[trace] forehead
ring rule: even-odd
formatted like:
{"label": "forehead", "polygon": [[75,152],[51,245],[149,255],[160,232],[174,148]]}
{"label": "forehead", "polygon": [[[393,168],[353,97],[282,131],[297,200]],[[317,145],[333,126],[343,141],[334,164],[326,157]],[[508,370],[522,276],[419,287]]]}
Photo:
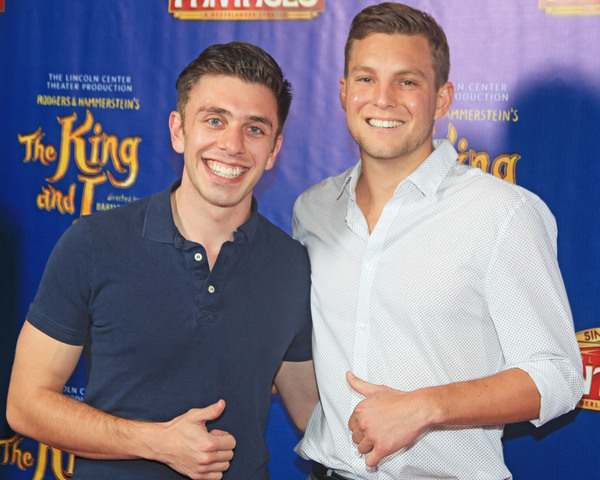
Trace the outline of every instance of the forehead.
{"label": "forehead", "polygon": [[272,119],[277,117],[277,101],[273,92],[265,85],[247,82],[235,76],[225,75],[205,74],[197,81],[192,88],[185,108],[187,112],[193,113],[211,107],[224,109],[234,114],[253,116],[262,116]]}
{"label": "forehead", "polygon": [[433,71],[433,64],[428,39],[422,34],[415,35],[372,33],[365,37],[354,41],[350,50],[348,65],[349,70],[366,67],[373,68],[392,66],[396,65],[403,68],[414,66],[422,70]]}

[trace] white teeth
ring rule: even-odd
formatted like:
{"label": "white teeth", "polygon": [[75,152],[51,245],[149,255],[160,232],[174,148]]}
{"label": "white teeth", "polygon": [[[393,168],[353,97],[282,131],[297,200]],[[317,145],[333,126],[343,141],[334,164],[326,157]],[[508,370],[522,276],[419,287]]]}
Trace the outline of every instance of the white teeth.
{"label": "white teeth", "polygon": [[239,176],[243,174],[247,169],[240,167],[232,167],[210,160],[206,162],[207,167],[214,173],[219,176],[226,178],[234,178]]}
{"label": "white teeth", "polygon": [[375,119],[368,119],[368,121],[369,125],[380,128],[394,128],[403,125],[403,122],[398,121],[394,121]]}

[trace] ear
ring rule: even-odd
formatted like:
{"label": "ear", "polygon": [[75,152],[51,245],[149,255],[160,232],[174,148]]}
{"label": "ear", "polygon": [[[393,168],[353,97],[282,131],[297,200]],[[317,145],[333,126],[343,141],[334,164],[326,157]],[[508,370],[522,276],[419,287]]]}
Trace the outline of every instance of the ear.
{"label": "ear", "polygon": [[451,82],[447,82],[438,90],[437,97],[437,102],[435,116],[434,118],[437,119],[441,118],[447,113],[451,106],[453,100],[454,90],[454,86]]}
{"label": "ear", "polygon": [[347,78],[344,77],[340,78],[340,99],[341,105],[345,112],[346,108],[346,101],[347,97],[346,86],[346,79]]}
{"label": "ear", "polygon": [[276,139],[274,146],[270,154],[265,167],[265,170],[270,170],[274,165],[277,156],[281,148],[283,140],[283,137],[280,133]]}
{"label": "ear", "polygon": [[181,116],[178,111],[172,111],[169,118],[169,127],[171,135],[171,140],[173,149],[178,153],[184,153],[184,144],[185,146],[184,137],[183,124]]}

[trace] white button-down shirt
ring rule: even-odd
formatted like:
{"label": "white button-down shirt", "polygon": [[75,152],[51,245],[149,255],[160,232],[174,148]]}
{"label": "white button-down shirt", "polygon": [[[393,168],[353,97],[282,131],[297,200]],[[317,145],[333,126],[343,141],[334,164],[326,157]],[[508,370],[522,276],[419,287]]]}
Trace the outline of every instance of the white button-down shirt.
{"label": "white button-down shirt", "polygon": [[501,441],[503,425],[481,427],[435,426],[428,429],[411,445],[383,459],[376,470],[368,468],[352,440],[347,423],[361,396],[348,386],[344,373],[349,370],[364,380],[404,391],[485,377],[510,368],[521,368],[531,376],[541,395],[540,417],[532,423],[542,424],[574,408],[583,393],[582,366],[570,311],[556,256],[556,222],[545,204],[531,192],[456,161],[457,153],[448,141],[442,141],[424,163],[398,186],[371,233],[354,196],[362,163],[311,188],[298,199],[294,211],[294,236],[308,248],[312,271],[313,354],[321,398],[297,451],[353,479],[423,479],[428,478],[505,479],[511,476],[503,461]]}

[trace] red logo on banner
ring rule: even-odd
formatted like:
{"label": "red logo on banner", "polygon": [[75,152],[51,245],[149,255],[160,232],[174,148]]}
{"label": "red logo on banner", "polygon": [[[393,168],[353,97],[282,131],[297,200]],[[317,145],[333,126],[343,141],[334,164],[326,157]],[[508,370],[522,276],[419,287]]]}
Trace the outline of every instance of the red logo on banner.
{"label": "red logo on banner", "polygon": [[544,9],[547,14],[558,16],[583,16],[600,15],[600,0],[539,0],[539,8]]}
{"label": "red logo on banner", "polygon": [[4,0],[0,0],[0,13],[3,13],[5,9],[5,2]]}
{"label": "red logo on banner", "polygon": [[169,12],[176,18],[182,20],[233,20],[240,21],[263,20],[310,20],[315,18],[324,11],[325,0],[169,0]]}
{"label": "red logo on banner", "polygon": [[577,337],[582,357],[585,388],[584,395],[577,406],[583,409],[600,411],[600,328],[595,328],[577,332]]}

